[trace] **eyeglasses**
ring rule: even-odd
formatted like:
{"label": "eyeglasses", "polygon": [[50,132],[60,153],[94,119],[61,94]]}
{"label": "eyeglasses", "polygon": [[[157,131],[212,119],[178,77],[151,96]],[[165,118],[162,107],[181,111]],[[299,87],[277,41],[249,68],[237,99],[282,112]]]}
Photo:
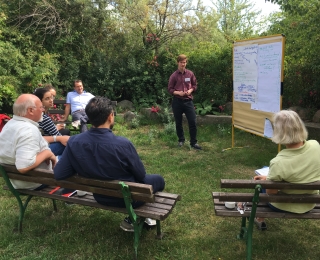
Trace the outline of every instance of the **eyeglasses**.
{"label": "eyeglasses", "polygon": [[27,108],[35,108],[46,109],[44,108],[46,107],[42,106],[39,107],[33,106]]}

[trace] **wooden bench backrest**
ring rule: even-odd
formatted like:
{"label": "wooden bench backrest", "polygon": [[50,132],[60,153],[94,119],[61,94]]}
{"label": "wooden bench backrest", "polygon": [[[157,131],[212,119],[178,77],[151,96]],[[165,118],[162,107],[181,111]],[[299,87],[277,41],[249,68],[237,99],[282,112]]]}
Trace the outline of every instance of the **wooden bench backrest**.
{"label": "wooden bench backrest", "polygon": [[[248,189],[256,189],[257,185],[261,185],[261,188],[268,189],[276,189],[283,190],[281,189],[307,190],[320,190],[320,181],[315,182],[306,184],[297,184],[285,182],[279,182],[255,180],[243,180],[221,179],[220,184],[221,188]],[[275,202],[298,203],[320,203],[320,194],[283,194],[279,193],[279,194],[270,195],[266,194],[259,194],[259,202]],[[254,194],[254,190],[252,193],[230,192],[213,192],[212,194],[213,198],[219,198],[220,201],[234,201],[239,202],[252,201]]]}
{"label": "wooden bench backrest", "polygon": [[235,180],[229,179],[221,179],[220,184],[221,188],[235,188],[254,189],[258,183],[259,184],[263,187],[261,188],[270,189],[285,189],[306,190],[319,190],[320,188],[320,181],[304,184],[299,184],[284,182],[276,182],[267,180],[263,181],[259,180],[248,180],[238,179],[240,180],[233,179]]}
{"label": "wooden bench backrest", "polygon": [[[54,186],[78,190],[82,190],[103,195],[111,196],[121,198],[123,198],[123,195],[121,191],[121,186],[117,180],[108,181],[102,180],[91,179],[78,176],[73,176],[67,179],[58,181],[54,179],[53,171],[46,170],[42,169],[35,169],[28,172],[24,174],[19,173],[15,166],[3,164],[0,164],[10,179],[33,182]],[[129,182],[123,182],[128,185],[131,193],[132,199],[145,202],[154,202],[154,198],[153,189],[151,185]]]}
{"label": "wooden bench backrest", "polygon": [[[64,114],[65,111],[61,109],[50,109],[47,111],[51,114]],[[53,102],[53,104],[57,105],[61,105],[62,103],[62,105],[66,104],[66,100],[60,99],[55,99]],[[117,101],[111,101],[112,105],[114,108],[114,110],[117,105]]]}

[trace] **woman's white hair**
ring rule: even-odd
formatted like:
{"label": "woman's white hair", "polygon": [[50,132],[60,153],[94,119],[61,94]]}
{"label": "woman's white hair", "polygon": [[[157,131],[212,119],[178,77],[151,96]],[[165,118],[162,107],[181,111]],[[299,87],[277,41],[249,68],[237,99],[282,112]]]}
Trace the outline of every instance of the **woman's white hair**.
{"label": "woman's white hair", "polygon": [[308,133],[306,128],[303,122],[297,113],[293,111],[289,110],[282,110],[274,114],[273,121],[274,128],[273,131],[273,136],[271,140],[276,143],[285,145],[298,143],[304,141],[308,138]]}

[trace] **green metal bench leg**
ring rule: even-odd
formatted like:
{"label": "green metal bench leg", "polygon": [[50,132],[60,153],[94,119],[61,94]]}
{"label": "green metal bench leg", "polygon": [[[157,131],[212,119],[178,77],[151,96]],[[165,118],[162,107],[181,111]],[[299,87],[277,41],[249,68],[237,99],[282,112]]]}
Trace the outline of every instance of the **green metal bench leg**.
{"label": "green metal bench leg", "polygon": [[246,244],[247,242],[247,247],[246,251],[247,255],[246,259],[249,260],[253,259],[252,258],[252,237],[254,220],[256,215],[257,206],[259,202],[259,196],[261,189],[261,185],[256,185],[255,190],[254,196],[252,202],[252,207],[250,216],[249,221],[249,223],[247,231],[247,237]]}
{"label": "green metal bench leg", "polygon": [[21,234],[22,230],[22,224],[24,216],[25,211],[30,200],[32,199],[33,195],[29,195],[26,200],[23,206],[22,201],[19,196],[18,198],[17,196],[17,199],[19,204],[20,212],[19,217],[18,230]]}
{"label": "green metal bench leg", "polygon": [[134,229],[134,242],[135,260],[137,257],[137,253],[139,244],[139,240],[142,229],[144,224],[145,218],[139,218],[135,213],[131,203],[132,202],[131,193],[128,186],[123,182],[119,182],[119,183],[121,186],[121,188],[123,196],[127,211],[132,222]]}
{"label": "green metal bench leg", "polygon": [[240,234],[236,237],[239,239],[245,239],[247,236],[247,232],[246,223],[247,219],[246,217],[242,217],[241,224]]}
{"label": "green metal bench leg", "polygon": [[162,239],[164,235],[161,231],[161,227],[160,220],[156,220],[156,224],[157,232],[156,238],[161,240]]}
{"label": "green metal bench leg", "polygon": [[2,166],[0,164],[0,172],[2,175],[4,179],[7,186],[12,193],[16,198],[18,202],[20,211],[19,216],[18,231],[21,232],[22,232],[22,224],[24,216],[25,211],[29,202],[33,196],[29,194],[24,204],[22,202],[20,195],[24,195],[22,194],[21,194],[13,187],[9,178],[6,172]]}
{"label": "green metal bench leg", "polygon": [[52,200],[53,206],[55,212],[57,212],[57,207],[56,202],[53,198]]}
{"label": "green metal bench leg", "polygon": [[134,229],[134,247],[135,255],[135,259],[137,259],[137,254],[139,243],[139,241],[142,230],[144,223],[145,218],[139,218],[133,223]]}

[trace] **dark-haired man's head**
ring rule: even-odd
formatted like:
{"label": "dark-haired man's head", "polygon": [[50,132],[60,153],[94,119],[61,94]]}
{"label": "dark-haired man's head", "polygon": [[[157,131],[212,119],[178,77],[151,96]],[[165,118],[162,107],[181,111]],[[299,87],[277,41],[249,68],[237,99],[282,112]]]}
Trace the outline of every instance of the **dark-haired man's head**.
{"label": "dark-haired man's head", "polygon": [[75,80],[74,83],[74,89],[78,94],[82,94],[84,90],[83,84],[81,80]]}
{"label": "dark-haired man's head", "polygon": [[96,96],[90,100],[85,109],[86,114],[88,117],[90,122],[93,126],[97,128],[103,126],[104,124],[104,127],[112,129],[114,124],[114,118],[113,107],[111,102],[112,101],[105,97]]}

